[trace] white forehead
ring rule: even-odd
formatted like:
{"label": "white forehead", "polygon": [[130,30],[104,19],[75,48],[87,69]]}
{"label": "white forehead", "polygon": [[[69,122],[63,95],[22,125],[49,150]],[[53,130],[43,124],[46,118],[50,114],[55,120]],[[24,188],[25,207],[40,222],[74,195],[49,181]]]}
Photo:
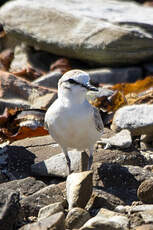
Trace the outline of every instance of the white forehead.
{"label": "white forehead", "polygon": [[60,80],[60,82],[66,81],[66,80],[70,79],[74,79],[74,80],[83,84],[84,84],[88,82],[89,82],[90,78],[89,75],[85,72],[81,70],[79,70],[75,69],[77,70],[71,70],[65,73]]}

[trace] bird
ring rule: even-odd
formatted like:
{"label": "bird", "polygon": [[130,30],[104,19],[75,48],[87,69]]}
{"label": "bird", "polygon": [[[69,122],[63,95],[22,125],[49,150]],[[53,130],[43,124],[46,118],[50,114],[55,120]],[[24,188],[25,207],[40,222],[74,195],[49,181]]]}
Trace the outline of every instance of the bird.
{"label": "bird", "polygon": [[72,173],[71,166],[71,162],[68,153],[68,149],[76,149],[80,151],[89,150],[89,155],[88,170],[90,170],[92,165],[93,159],[94,146],[96,142],[101,136],[103,132],[104,127],[102,119],[100,114],[97,108],[91,105],[87,100],[86,95],[89,90],[94,91],[98,91],[97,88],[90,84],[90,78],[88,73],[79,69],[74,69],[67,72],[59,79],[58,84],[58,97],[54,102],[48,109],[45,115],[44,121],[49,133],[55,141],[59,144],[65,156],[67,164],[68,170],[68,174]]}

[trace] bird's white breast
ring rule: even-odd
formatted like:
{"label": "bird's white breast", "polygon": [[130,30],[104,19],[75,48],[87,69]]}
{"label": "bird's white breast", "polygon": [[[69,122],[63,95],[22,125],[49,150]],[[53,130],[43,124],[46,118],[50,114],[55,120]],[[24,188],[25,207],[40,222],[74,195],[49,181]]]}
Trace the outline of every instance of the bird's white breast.
{"label": "bird's white breast", "polygon": [[60,100],[56,100],[55,102],[48,110],[45,117],[45,120],[47,123],[50,135],[61,145],[66,147],[75,148],[81,150],[91,147],[89,146],[93,146],[100,136],[100,134],[95,127],[95,125],[93,117],[93,113],[91,105],[86,101],[82,104],[77,105],[71,104],[71,106],[66,106],[61,104]]}

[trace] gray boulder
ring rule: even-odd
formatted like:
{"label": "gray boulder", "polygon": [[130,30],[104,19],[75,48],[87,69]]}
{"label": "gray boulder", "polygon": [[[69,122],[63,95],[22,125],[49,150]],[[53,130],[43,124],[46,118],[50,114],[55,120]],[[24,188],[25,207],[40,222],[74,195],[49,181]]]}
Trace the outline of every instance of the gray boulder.
{"label": "gray boulder", "polygon": [[152,135],[153,131],[153,106],[151,103],[150,105],[146,104],[141,104],[139,105],[133,105],[125,106],[116,111],[115,115],[114,115],[112,124],[111,128],[115,131],[119,131],[123,129],[128,129],[130,132],[131,130],[132,135],[141,135],[143,134]]}
{"label": "gray boulder", "polygon": [[61,1],[53,0],[30,0],[22,0],[24,1],[17,0],[15,1],[11,1],[3,6],[0,11],[0,20],[9,36],[24,41],[30,45],[42,50],[50,52],[54,54],[80,59],[88,62],[110,66],[120,65],[135,64],[146,61],[153,56],[153,18],[152,9],[147,7],[141,6],[131,2],[99,0],[91,1],[79,1],[65,0]]}

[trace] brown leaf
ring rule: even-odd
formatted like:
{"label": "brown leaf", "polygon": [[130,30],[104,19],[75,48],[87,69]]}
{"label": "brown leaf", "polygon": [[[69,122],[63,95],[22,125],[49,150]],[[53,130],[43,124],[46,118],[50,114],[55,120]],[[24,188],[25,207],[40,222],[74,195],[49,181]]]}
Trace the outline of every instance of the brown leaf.
{"label": "brown leaf", "polygon": [[34,137],[38,136],[47,135],[48,131],[44,128],[44,120],[45,112],[47,111],[36,109],[20,110],[16,109],[12,109],[10,110],[5,110],[4,114],[0,116],[0,141],[1,143],[8,140],[11,142],[21,139],[29,137]]}
{"label": "brown leaf", "polygon": [[151,89],[146,91],[145,91],[139,94],[130,94],[126,95],[126,97],[128,104],[143,104],[141,103],[153,104],[153,89]]}
{"label": "brown leaf", "polygon": [[115,91],[111,93],[113,94],[111,95],[104,95],[100,97],[98,97],[94,100],[95,101],[89,102],[93,105],[98,108],[104,110],[102,111],[110,112],[114,112],[120,107],[126,104],[127,104],[126,98],[124,97],[123,93],[122,93],[119,91]]}
{"label": "brown leaf", "polygon": [[28,67],[21,70],[17,72],[13,72],[11,73],[17,76],[21,77],[27,80],[31,81],[35,80],[40,77],[43,73],[37,70],[30,66],[28,66]]}
{"label": "brown leaf", "polygon": [[0,38],[2,38],[6,36],[6,32],[5,32],[2,24],[0,22]]}
{"label": "brown leaf", "polygon": [[57,70],[61,72],[63,74],[68,71],[72,69],[71,65],[69,60],[65,58],[62,58],[58,59],[55,63],[51,64],[50,70],[53,71]]}
{"label": "brown leaf", "polygon": [[153,87],[153,76],[149,76],[145,78],[146,79],[136,81],[135,83],[122,83],[116,84],[109,89],[121,91],[124,95],[126,95],[130,93],[139,93],[144,91],[152,87]]}
{"label": "brown leaf", "polygon": [[44,130],[44,127],[38,127],[35,129],[31,129],[30,127],[22,126],[24,127],[20,127],[18,131],[15,135],[9,136],[8,139],[10,142],[13,142],[17,140],[21,140],[21,139],[34,137],[43,136],[48,134],[48,132],[45,128]]}
{"label": "brown leaf", "polygon": [[14,52],[10,49],[6,49],[4,50],[0,53],[0,57],[1,69],[7,71],[9,70],[10,66],[11,63],[14,57]]}

